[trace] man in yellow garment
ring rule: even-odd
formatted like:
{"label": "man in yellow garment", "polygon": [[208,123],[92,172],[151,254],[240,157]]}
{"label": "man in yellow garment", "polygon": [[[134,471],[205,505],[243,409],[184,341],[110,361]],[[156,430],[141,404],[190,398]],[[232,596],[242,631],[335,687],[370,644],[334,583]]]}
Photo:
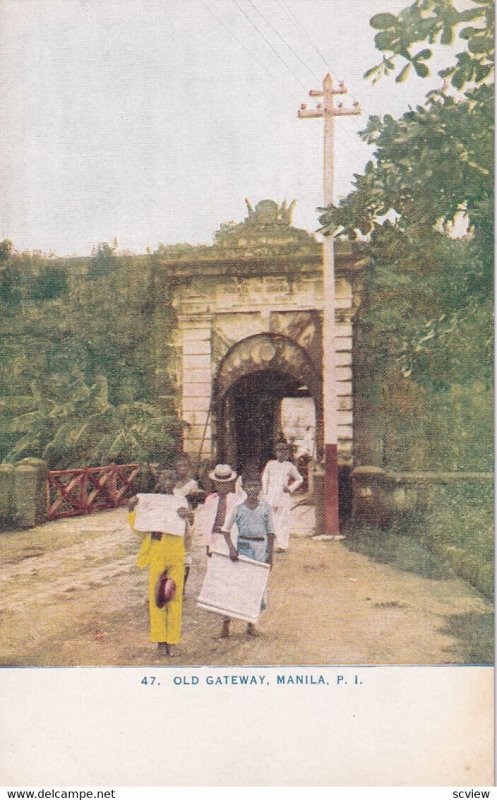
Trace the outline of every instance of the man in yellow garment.
{"label": "man in yellow garment", "polygon": [[[140,568],[149,567],[149,592],[150,638],[152,642],[157,642],[159,650],[165,655],[172,656],[174,646],[179,643],[181,636],[182,606],[182,595],[184,575],[185,549],[184,541],[186,522],[190,516],[186,499],[172,494],[178,477],[173,469],[160,469],[154,494],[139,494],[129,501],[129,524],[135,532],[145,534],[138,556],[137,563]],[[158,578],[165,569],[176,584],[175,597],[160,608],[156,605],[155,589]]]}

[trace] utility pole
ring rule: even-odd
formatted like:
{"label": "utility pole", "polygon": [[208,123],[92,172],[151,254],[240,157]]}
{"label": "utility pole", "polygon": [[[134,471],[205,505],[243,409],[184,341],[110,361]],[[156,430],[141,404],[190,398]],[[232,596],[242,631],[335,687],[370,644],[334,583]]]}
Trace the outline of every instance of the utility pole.
{"label": "utility pole", "polygon": [[[319,532],[325,535],[334,537],[339,535],[338,493],[338,461],[337,446],[338,442],[335,329],[335,284],[334,235],[324,236],[323,249],[323,400],[325,463],[324,488],[324,530]],[[334,202],[334,117],[339,116],[357,115],[361,113],[359,105],[356,101],[351,109],[344,109],[339,102],[335,107],[335,96],[348,93],[343,82],[339,82],[338,88],[334,88],[331,74],[324,77],[322,90],[309,90],[310,97],[323,97],[323,102],[318,104],[316,108],[308,110],[306,105],[302,104],[298,112],[298,118],[324,118],[324,173],[323,177],[324,205],[328,206]]]}

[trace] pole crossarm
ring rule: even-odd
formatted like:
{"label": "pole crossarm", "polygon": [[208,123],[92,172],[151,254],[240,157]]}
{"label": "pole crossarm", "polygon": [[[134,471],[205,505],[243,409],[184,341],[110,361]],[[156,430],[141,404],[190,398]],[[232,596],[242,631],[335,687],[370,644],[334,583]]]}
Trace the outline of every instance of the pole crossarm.
{"label": "pole crossarm", "polygon": [[333,110],[332,115],[335,116],[343,116],[360,115],[362,112],[358,103],[354,109],[348,109],[339,107]]}
{"label": "pole crossarm", "polygon": [[[343,116],[358,115],[362,114],[359,102],[355,101],[352,105],[352,108],[343,108],[341,102],[336,105],[332,104],[317,104],[316,108],[312,109],[308,109],[306,104],[302,103],[298,111],[298,118],[316,118],[323,117],[325,113],[334,116]],[[347,93],[346,87],[342,85],[340,89],[328,89],[328,95],[330,97]],[[313,97],[323,97],[326,92],[318,90],[310,90],[309,95]]]}
{"label": "pole crossarm", "polygon": [[[314,109],[309,109],[301,107],[298,111],[298,118],[314,118],[323,117],[325,113],[324,109],[318,107]],[[362,113],[360,108],[357,104],[357,107],[352,109],[346,109],[338,107],[329,112],[332,116],[344,116],[359,115]]]}
{"label": "pole crossarm", "polygon": [[[331,88],[331,94],[336,95],[345,94],[349,92],[345,86],[343,81],[339,81],[339,88]],[[317,90],[311,89],[308,94],[312,97],[322,97],[324,93],[323,90]]]}
{"label": "pole crossarm", "polygon": [[298,111],[298,118],[315,118],[322,117],[324,114],[323,110],[319,109],[312,109],[308,110],[305,108],[300,108]]}

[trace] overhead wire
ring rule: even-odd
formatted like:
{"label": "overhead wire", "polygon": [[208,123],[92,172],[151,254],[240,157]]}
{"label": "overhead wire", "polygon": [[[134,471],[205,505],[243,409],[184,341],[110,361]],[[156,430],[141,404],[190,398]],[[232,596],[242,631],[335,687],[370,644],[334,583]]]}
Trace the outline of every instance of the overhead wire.
{"label": "overhead wire", "polygon": [[[340,124],[336,124],[336,137],[341,147],[349,147],[366,160],[367,160],[367,153],[360,144],[355,134],[346,129],[345,125],[338,123]],[[334,122],[337,122],[336,117]],[[369,145],[365,145],[366,148]]]}
{"label": "overhead wire", "polygon": [[231,30],[213,10],[209,6],[202,2],[203,7],[211,13],[218,23],[220,25],[225,29],[238,45],[244,49],[247,53],[257,64],[264,71],[285,91],[285,88],[279,79],[262,63],[257,58],[243,42],[235,36]]}
{"label": "overhead wire", "polygon": [[[307,88],[293,70],[243,8],[236,0],[230,0],[234,4],[271,50],[283,64],[293,79],[297,81],[301,87],[307,91]],[[231,30],[206,3],[201,3],[229,34],[239,46],[243,48],[251,58],[255,60],[258,66],[266,72],[281,88],[285,88],[270,70],[254,55],[248,47],[235,36]],[[282,0],[275,0],[276,4],[282,9],[295,26],[303,33],[332,75],[334,75],[323,55],[306,30],[300,24],[295,16],[287,9]],[[342,134],[341,139],[345,138],[347,145],[364,158],[366,158],[366,154],[353,135],[345,127],[340,117],[335,117],[337,135]],[[313,71],[287,42],[275,27],[257,7],[252,0],[246,0],[250,5],[262,18],[267,25],[298,59],[315,79],[320,80]],[[363,129],[358,120],[350,120],[355,130],[356,134]]]}
{"label": "overhead wire", "polygon": [[[355,130],[351,135],[347,131],[344,124],[345,118],[337,117],[335,119],[336,123],[335,128],[337,139],[341,147],[351,149],[363,158],[367,157],[365,152],[357,140],[355,134],[359,132],[362,128],[359,122],[351,116],[347,116],[347,124],[352,124]],[[264,20],[273,31],[278,34],[278,37],[286,44],[285,40],[279,34],[274,27],[259,10],[251,0],[246,0],[250,4]],[[312,72],[312,70],[308,69],[318,81],[320,80]],[[305,33],[304,29],[297,25],[297,27]]]}
{"label": "overhead wire", "polygon": [[[301,31],[309,42],[323,63],[330,72],[330,73],[336,80],[336,75],[329,65],[329,63],[323,54],[319,49],[310,35],[292,11],[285,6],[284,0],[274,0],[278,7],[284,11],[287,16],[297,29]],[[367,109],[362,109],[367,113]]]}
{"label": "overhead wire", "polygon": [[259,14],[269,27],[305,68],[312,76],[315,79],[319,81],[320,79],[296,51],[286,40],[267,18],[260,10],[255,4],[252,0],[246,0],[255,10]]}
{"label": "overhead wire", "polygon": [[[307,88],[260,29],[236,0],[230,0],[234,4],[286,68],[293,79],[297,81],[302,88],[307,90]],[[240,47],[244,49],[250,57],[254,59],[258,65],[262,69],[283,88],[282,84],[268,68],[256,58],[253,52],[233,34],[231,30],[210,7],[203,3],[204,7],[211,13],[220,25],[224,28]],[[268,26],[294,55],[306,69],[316,80],[320,81],[317,75],[286,40],[264,14],[260,11],[252,0],[246,0],[250,5],[262,18]],[[329,71],[333,74],[325,58],[306,30],[291,11],[284,5],[283,0],[273,0],[292,22],[296,28],[304,34]]]}
{"label": "overhead wire", "polygon": [[[302,32],[332,76],[337,81],[337,76],[331,68],[328,62],[311,37],[307,30],[300,23],[297,17],[287,8],[282,0],[273,0],[286,14],[293,23],[296,28]],[[360,124],[355,120],[351,120],[352,124],[356,127],[359,132],[360,128]],[[363,108],[361,102],[361,109],[366,113],[370,113],[365,109]],[[337,121],[340,126],[341,123]]]}
{"label": "overhead wire", "polygon": [[303,26],[299,23],[297,19],[289,9],[285,5],[282,0],[275,0],[279,7],[285,12],[288,17],[299,30],[303,33],[310,43],[315,51],[321,59],[326,67],[329,69],[329,65],[327,61],[310,36]]}
{"label": "overhead wire", "polygon": [[270,41],[236,0],[230,0],[238,9],[259,34],[270,48],[272,51],[285,66],[290,73],[300,86],[306,89],[305,86],[289,65],[278,52],[274,47]]}
{"label": "overhead wire", "polygon": [[[346,139],[347,146],[350,146],[355,152],[363,157],[367,158],[367,151],[361,147],[358,140],[352,135],[344,128],[340,128],[340,132],[337,131],[337,138],[341,138],[343,144]],[[364,143],[364,148],[370,147],[371,146]],[[339,132],[344,136],[341,137],[338,136]]]}

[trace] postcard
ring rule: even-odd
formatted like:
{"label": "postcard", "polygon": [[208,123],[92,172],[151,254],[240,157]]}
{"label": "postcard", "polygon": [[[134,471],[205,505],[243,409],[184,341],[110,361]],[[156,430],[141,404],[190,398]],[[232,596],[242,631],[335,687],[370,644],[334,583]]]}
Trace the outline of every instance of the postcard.
{"label": "postcard", "polygon": [[0,663],[0,784],[9,791],[21,787],[250,787],[488,787],[494,784],[493,429],[493,4],[488,0],[422,0],[49,0],[4,0],[0,5],[0,92],[3,122],[0,155],[0,577],[2,588]]}

